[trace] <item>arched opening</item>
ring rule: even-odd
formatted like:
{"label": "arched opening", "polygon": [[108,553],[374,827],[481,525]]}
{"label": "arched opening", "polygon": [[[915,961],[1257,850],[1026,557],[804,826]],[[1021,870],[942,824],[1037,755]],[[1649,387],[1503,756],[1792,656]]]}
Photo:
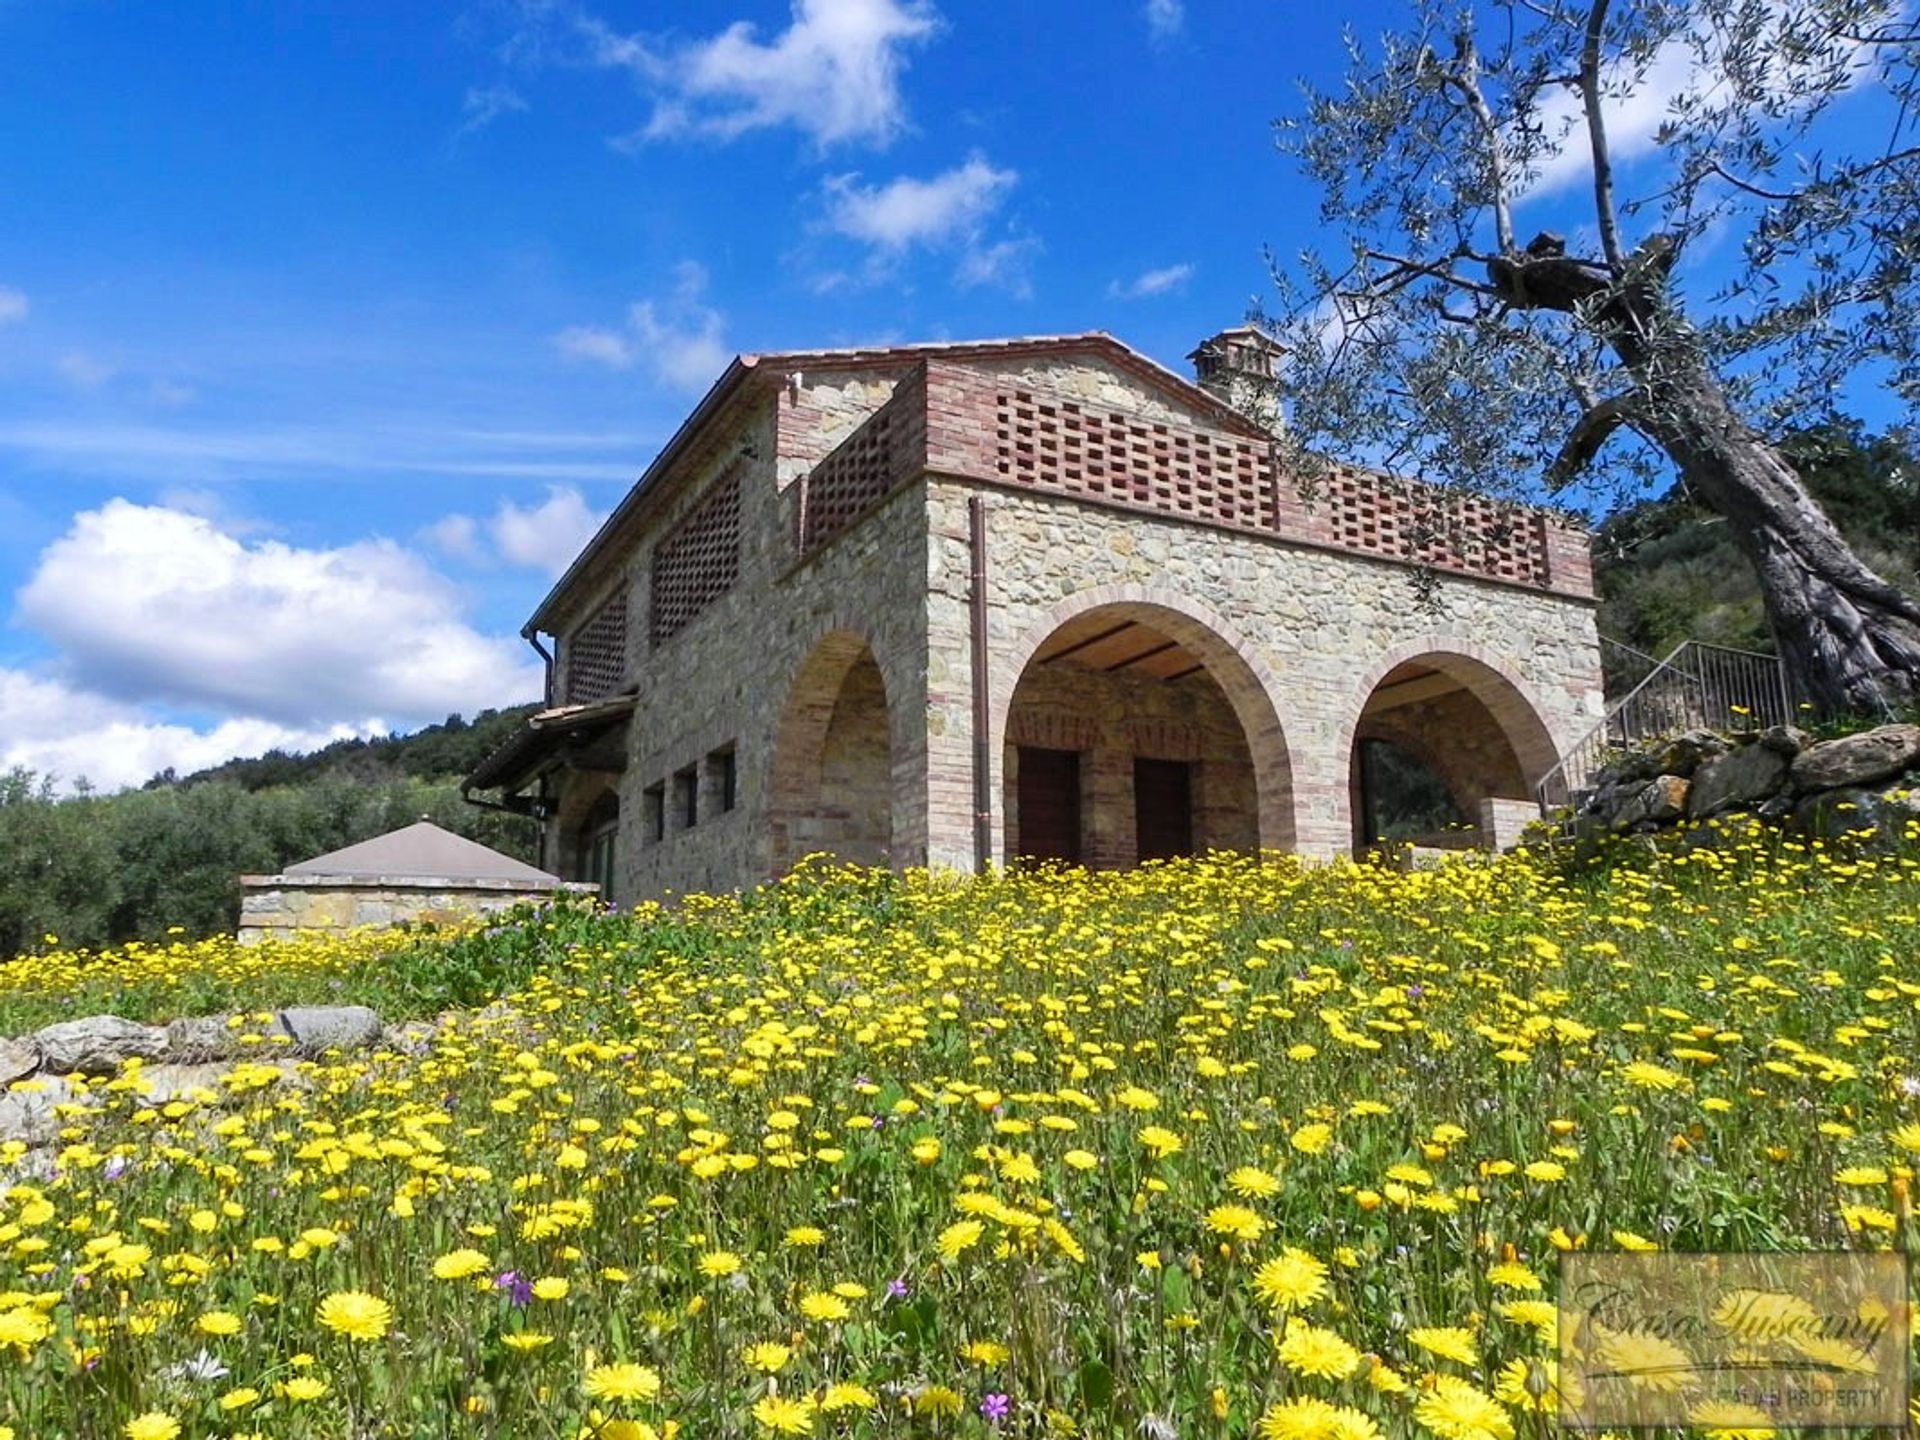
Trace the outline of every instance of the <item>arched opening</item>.
{"label": "arched opening", "polygon": [[1153,602],[1124,601],[1083,608],[1053,626],[1035,646],[1010,693],[1001,734],[1005,858],[1011,863],[1057,861],[1107,868],[1216,849],[1292,848],[1291,774],[1286,748],[1268,693],[1247,657],[1217,630],[1190,614]]}
{"label": "arched opening", "polygon": [[890,713],[883,676],[873,652],[862,637],[838,631],[821,642],[800,668],[791,688],[776,739],[770,783],[771,870],[782,875],[805,855],[822,851],[852,864],[885,865],[892,859],[894,809]]}
{"label": "arched opening", "polygon": [[1532,785],[1555,762],[1555,748],[1542,720],[1516,685],[1485,662],[1458,653],[1432,652],[1397,661],[1370,690],[1353,729],[1350,756],[1350,791],[1355,851],[1390,843],[1440,849],[1502,848],[1515,842],[1525,822],[1536,815]]}

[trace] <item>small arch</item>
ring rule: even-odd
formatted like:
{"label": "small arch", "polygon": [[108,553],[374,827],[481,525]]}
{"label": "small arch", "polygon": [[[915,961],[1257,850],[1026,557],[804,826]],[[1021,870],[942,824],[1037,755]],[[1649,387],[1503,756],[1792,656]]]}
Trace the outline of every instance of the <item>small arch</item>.
{"label": "small arch", "polygon": [[808,853],[827,852],[850,864],[885,865],[893,860],[893,717],[884,676],[867,637],[852,630],[838,630],[821,639],[796,671],[776,730],[769,781],[770,871],[778,877]]}
{"label": "small arch", "polygon": [[1442,782],[1458,810],[1476,828],[1470,836],[1450,832],[1421,838],[1428,843],[1498,846],[1510,843],[1536,783],[1558,760],[1557,748],[1538,707],[1521,678],[1499,657],[1469,642],[1451,639],[1399,646],[1376,666],[1344,728],[1343,751],[1350,759],[1350,805],[1356,851],[1381,838],[1369,832],[1378,816],[1365,791],[1361,749],[1369,742],[1390,744],[1412,756]]}
{"label": "small arch", "polygon": [[[1094,864],[1128,864],[1142,853],[1170,853],[1183,847],[1177,818],[1151,834],[1144,805],[1179,808],[1186,793],[1192,821],[1185,848],[1293,849],[1295,841],[1294,786],[1289,748],[1272,699],[1279,685],[1256,651],[1229,622],[1193,598],[1157,586],[1099,586],[1057,603],[1000,656],[993,679],[989,753],[995,763],[1002,859],[1021,853],[1021,746],[1047,769],[1064,796],[1077,782],[1084,802],[1080,818],[1053,816],[1055,829],[1079,824],[1091,843],[1083,859]],[[1066,757],[1076,753],[1098,772],[1075,778]],[[1173,705],[1170,694],[1150,688],[1185,686],[1196,692]]]}

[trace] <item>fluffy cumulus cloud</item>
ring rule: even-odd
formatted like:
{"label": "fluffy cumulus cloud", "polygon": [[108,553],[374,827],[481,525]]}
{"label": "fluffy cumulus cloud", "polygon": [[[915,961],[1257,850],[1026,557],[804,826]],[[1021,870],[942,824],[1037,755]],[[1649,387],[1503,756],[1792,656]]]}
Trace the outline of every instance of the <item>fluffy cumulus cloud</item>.
{"label": "fluffy cumulus cloud", "polygon": [[539,667],[516,640],[480,633],[467,622],[462,594],[411,550],[379,538],[333,548],[302,548],[271,539],[247,541],[199,514],[116,500],[76,516],[68,532],[47,548],[17,599],[17,619],[46,640],[58,657],[51,679],[97,706],[164,707],[262,727],[261,733],[329,734],[334,728],[416,723],[538,694]]}
{"label": "fluffy cumulus cloud", "polygon": [[22,322],[27,316],[30,308],[28,299],[24,292],[12,287],[0,284],[0,326]]}
{"label": "fluffy cumulus cloud", "polygon": [[589,506],[578,491],[570,487],[553,487],[542,504],[523,507],[504,501],[488,524],[487,531],[502,557],[514,565],[539,570],[556,577],[563,572],[599,527],[605,515]]}
{"label": "fluffy cumulus cloud", "polygon": [[757,129],[792,125],[823,145],[854,141],[885,145],[907,122],[899,85],[909,49],[930,39],[940,25],[932,8],[920,0],[795,0],[788,28],[766,37],[749,21],[737,21],[714,36],[676,43],[620,33],[592,18],[576,22],[589,41],[592,63],[628,70],[654,98],[654,111],[637,138],[648,141],[691,134],[726,140]]}
{"label": "fluffy cumulus cloud", "polygon": [[1157,39],[1169,38],[1181,32],[1185,23],[1185,9],[1182,0],[1146,0],[1144,15],[1150,33]]}
{"label": "fluffy cumulus cloud", "polygon": [[1113,281],[1109,287],[1109,296],[1118,299],[1135,299],[1148,298],[1182,290],[1195,271],[1195,266],[1189,262],[1146,270],[1127,282]]}
{"label": "fluffy cumulus cloud", "polygon": [[229,718],[205,729],[155,719],[140,708],[20,670],[0,670],[0,770],[22,767],[53,780],[57,789],[69,793],[81,780],[102,791],[138,785],[170,767],[182,775],[232,758],[258,755],[274,749],[308,751],[340,738],[382,731],[376,723],[302,728],[254,718]]}
{"label": "fluffy cumulus cloud", "polygon": [[1017,290],[1025,287],[1024,266],[1035,245],[1030,238],[989,233],[1019,177],[1016,171],[996,167],[977,153],[962,164],[929,178],[900,177],[881,185],[863,185],[857,175],[834,176],[825,182],[826,229],[869,247],[869,278],[883,278],[898,259],[913,250],[957,252],[955,278],[961,285],[1000,284]]}
{"label": "fluffy cumulus cloud", "polygon": [[697,262],[685,261],[675,267],[673,287],[665,295],[638,301],[629,308],[624,327],[572,326],[551,337],[555,349],[566,358],[621,370],[643,368],[656,381],[685,392],[699,392],[714,382],[734,354],[725,341],[725,316],[705,302],[708,274]]}

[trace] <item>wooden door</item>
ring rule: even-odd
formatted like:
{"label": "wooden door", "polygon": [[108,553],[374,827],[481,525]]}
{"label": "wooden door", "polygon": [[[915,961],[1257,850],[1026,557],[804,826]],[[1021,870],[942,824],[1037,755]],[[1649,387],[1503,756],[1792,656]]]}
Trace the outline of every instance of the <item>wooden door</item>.
{"label": "wooden door", "polygon": [[1080,756],[1079,752],[1022,746],[1018,750],[1016,858],[1037,861],[1056,860],[1077,864],[1080,859]]}
{"label": "wooden door", "polygon": [[1135,757],[1134,766],[1134,787],[1137,857],[1141,861],[1193,854],[1191,764],[1184,762]]}

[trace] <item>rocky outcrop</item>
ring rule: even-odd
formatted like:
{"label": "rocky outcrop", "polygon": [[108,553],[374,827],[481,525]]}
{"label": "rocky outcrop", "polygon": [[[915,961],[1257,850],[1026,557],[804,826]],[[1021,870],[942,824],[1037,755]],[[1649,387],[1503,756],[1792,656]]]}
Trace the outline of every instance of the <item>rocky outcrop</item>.
{"label": "rocky outcrop", "polygon": [[[295,1007],[269,1017],[219,1015],[178,1019],[165,1027],[143,1024],[108,1014],[51,1024],[25,1038],[0,1037],[0,1142],[17,1139],[32,1148],[52,1142],[62,1125],[55,1108],[76,1099],[70,1076],[95,1077],[119,1073],[131,1062],[139,1062],[141,1087],[158,1103],[180,1096],[216,1093],[219,1079],[241,1060],[273,1062],[288,1070],[299,1060],[380,1047],[387,1032],[378,1013],[364,1006]],[[398,1030],[414,1043],[424,1043],[410,1025]]]}
{"label": "rocky outcrop", "polygon": [[1920,725],[1895,724],[1821,742],[1791,725],[1731,735],[1692,731],[1624,753],[1594,776],[1592,787],[1580,797],[1569,826],[1576,839],[1591,840],[1605,834],[1651,834],[1680,824],[1747,812],[1818,839],[1858,841],[1882,848],[1910,842],[1920,829]]}

